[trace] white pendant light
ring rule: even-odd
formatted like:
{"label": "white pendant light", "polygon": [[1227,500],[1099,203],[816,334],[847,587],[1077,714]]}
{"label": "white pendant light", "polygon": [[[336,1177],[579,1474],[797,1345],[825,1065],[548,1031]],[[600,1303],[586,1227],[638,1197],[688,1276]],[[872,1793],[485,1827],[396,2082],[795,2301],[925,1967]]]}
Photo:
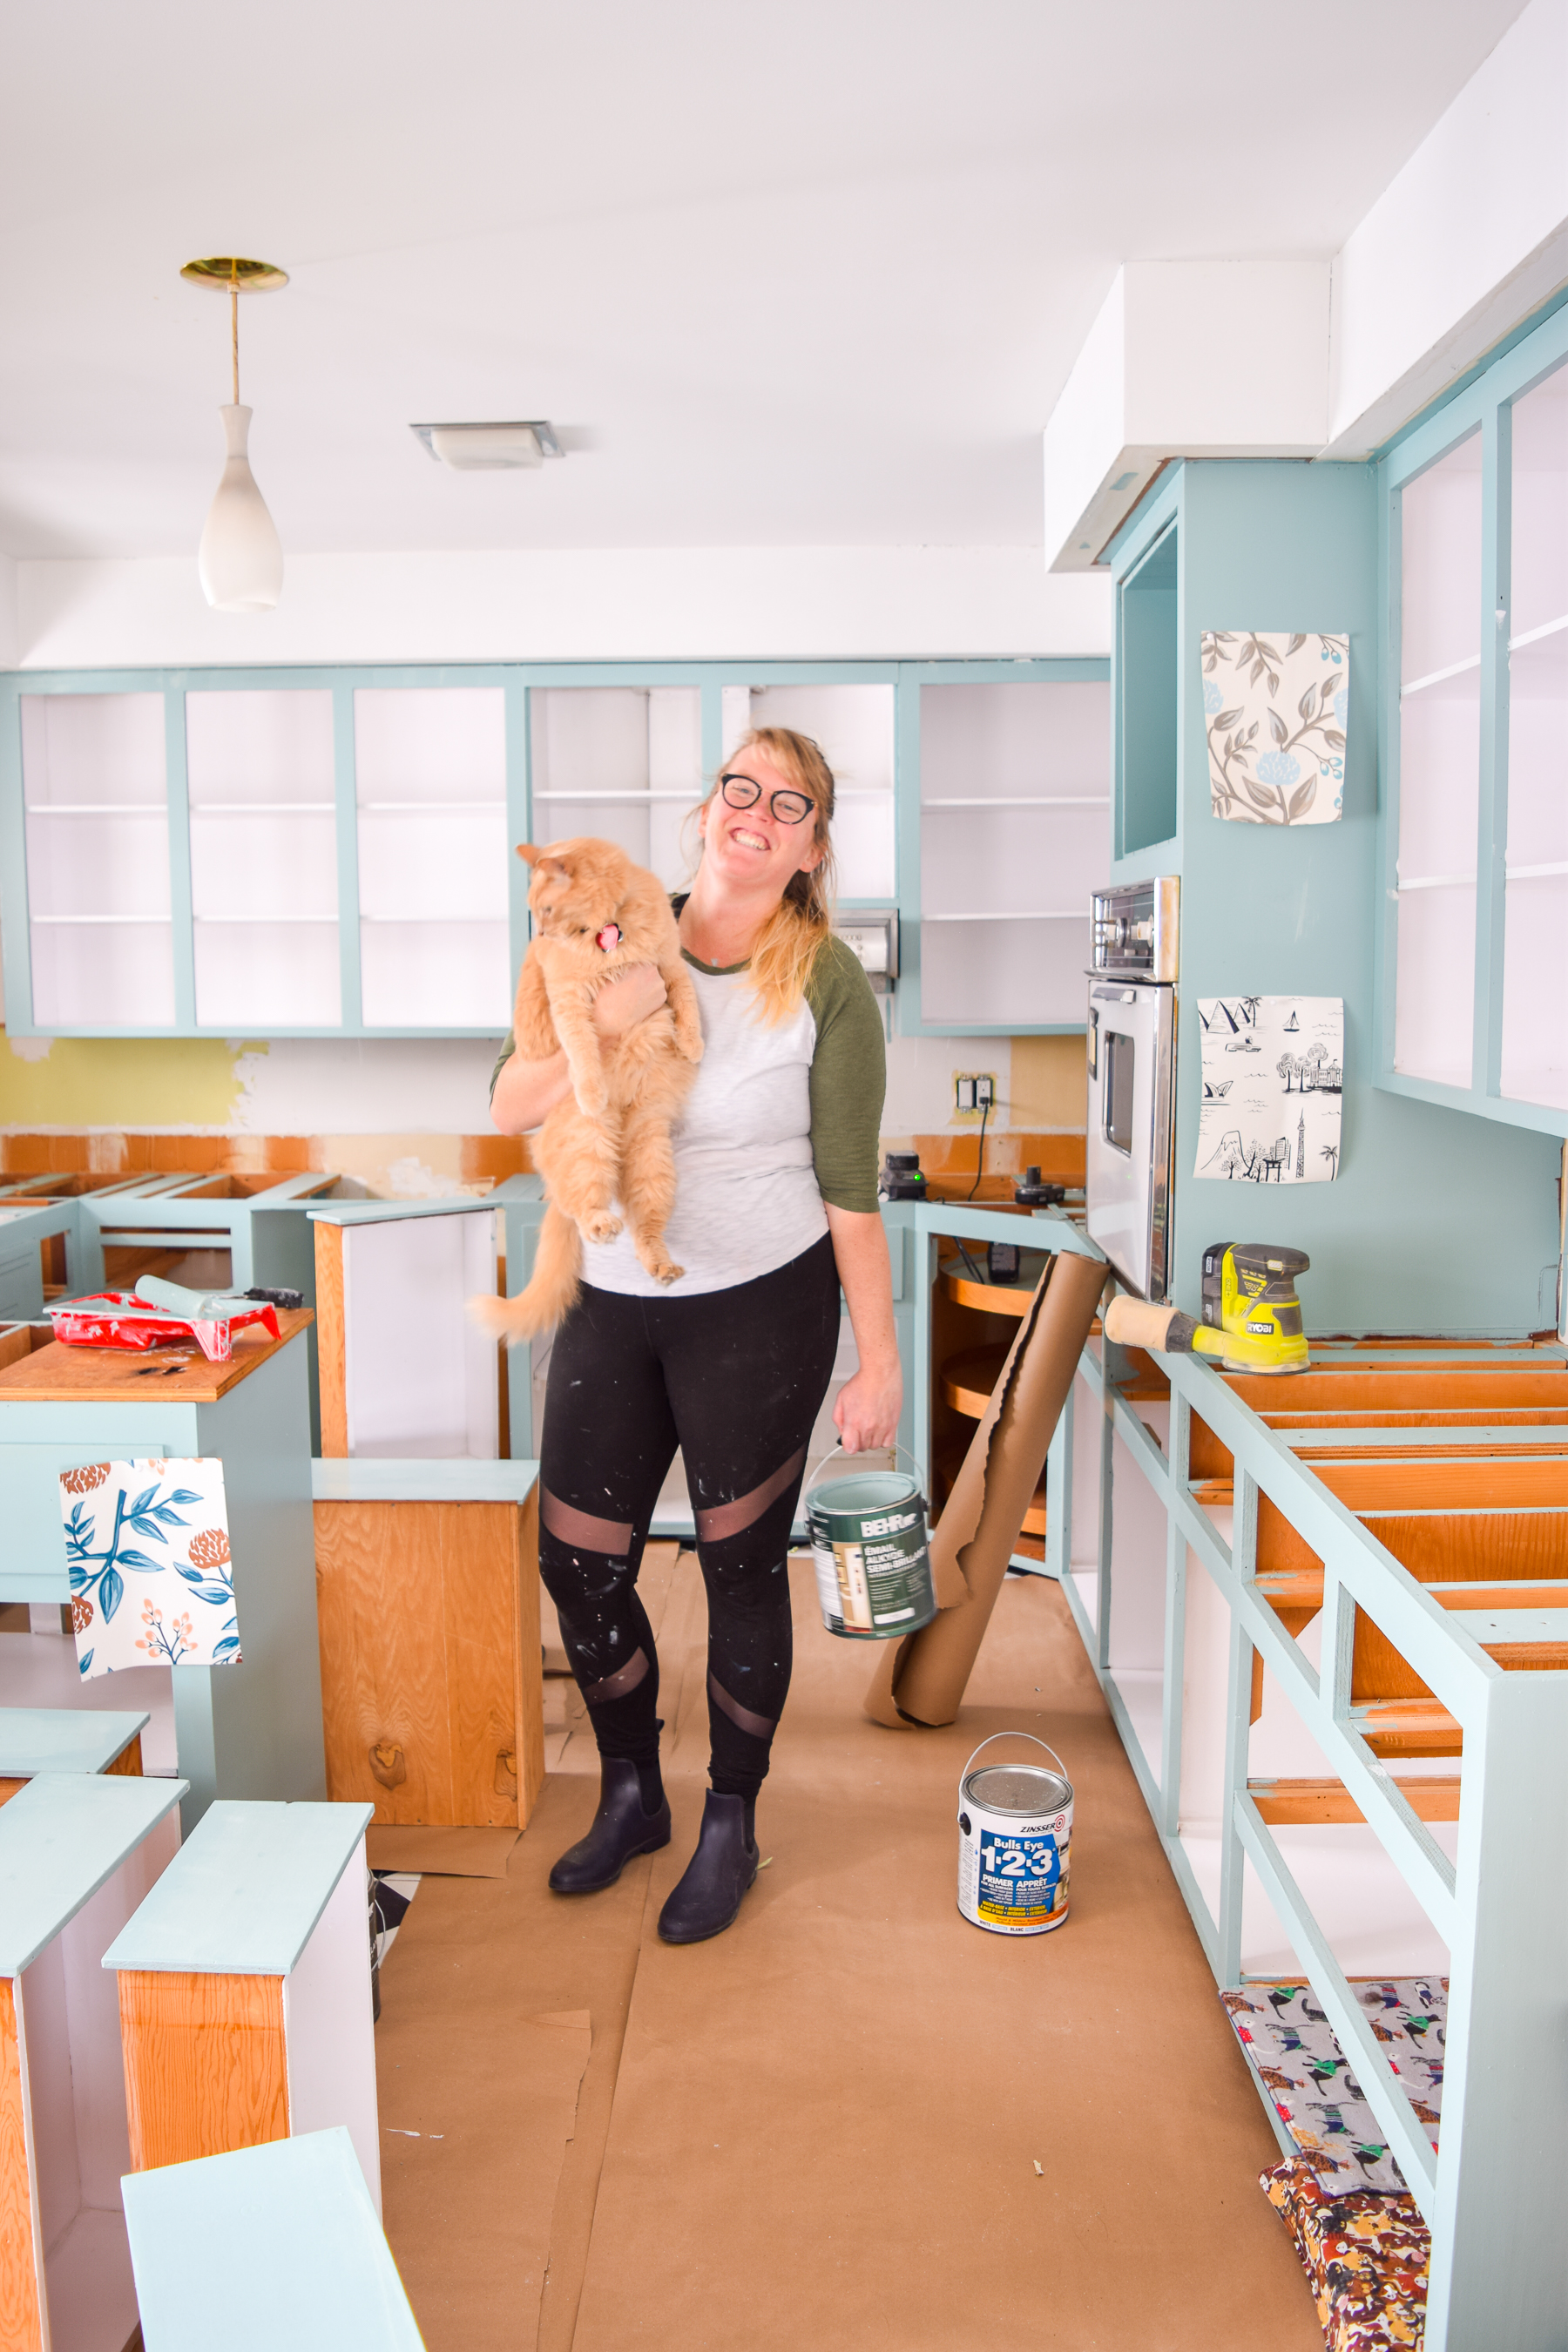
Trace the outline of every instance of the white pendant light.
{"label": "white pendant light", "polygon": [[279,600],[284,573],[281,542],[253,475],[247,456],[247,437],[252,411],[239,401],[237,300],[239,293],[273,290],[288,283],[286,273],[262,263],[229,256],[188,263],[180,274],[190,281],[229,291],[231,305],[233,402],[220,408],[226,449],[224,469],[203,530],[198,557],[199,578],[209,604],[219,611],[247,613],[274,609]]}

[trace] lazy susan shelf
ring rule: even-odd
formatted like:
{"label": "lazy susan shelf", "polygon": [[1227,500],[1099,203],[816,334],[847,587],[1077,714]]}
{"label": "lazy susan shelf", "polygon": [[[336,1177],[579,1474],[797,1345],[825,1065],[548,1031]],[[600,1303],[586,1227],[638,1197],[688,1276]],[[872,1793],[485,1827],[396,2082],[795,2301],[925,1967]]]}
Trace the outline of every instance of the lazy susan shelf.
{"label": "lazy susan shelf", "polygon": [[[1028,1311],[1048,1254],[1033,1250],[1020,1252],[1020,1272],[1016,1281],[1009,1284],[974,1278],[960,1257],[943,1262],[939,1277],[945,1295],[957,1304],[991,1314],[1002,1314],[1020,1318]],[[975,1258],[975,1265],[984,1268],[984,1257]]]}

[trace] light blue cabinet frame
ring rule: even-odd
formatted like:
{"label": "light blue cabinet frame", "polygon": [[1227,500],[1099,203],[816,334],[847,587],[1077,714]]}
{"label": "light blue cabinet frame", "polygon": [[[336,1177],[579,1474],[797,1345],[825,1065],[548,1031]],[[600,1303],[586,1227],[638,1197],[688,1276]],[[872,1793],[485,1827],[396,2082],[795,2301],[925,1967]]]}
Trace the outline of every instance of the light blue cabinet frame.
{"label": "light blue cabinet frame", "polygon": [[[1241,1982],[1243,1864],[1251,1864],[1433,2232],[1426,2334],[1427,2352],[1558,2352],[1568,2281],[1559,2210],[1568,2152],[1568,2110],[1557,2062],[1568,2005],[1568,1885],[1558,1858],[1568,1843],[1568,1673],[1504,1671],[1298,1456],[1314,1433],[1268,1430],[1210,1368],[1186,1355],[1154,1358],[1171,1383],[1169,1442],[1163,1449],[1123,1391],[1131,1367],[1122,1349],[1087,1349],[1047,1456],[1047,1572],[1059,1580],[1217,1983]],[[1440,2151],[1435,2154],[1281,1847],[1248,1790],[1248,1738],[1254,1654],[1258,1654],[1451,1953]],[[1350,1693],[1355,1610],[1364,1610],[1463,1727],[1458,1857],[1451,1862],[1368,1746]],[[1220,1909],[1210,1910],[1179,1834],[1188,1550],[1201,1561],[1230,1614]],[[1146,1754],[1110,1659],[1118,1438],[1124,1448],[1122,1479],[1147,1482],[1164,1515],[1164,1693],[1157,1760]],[[1317,1671],[1256,1587],[1258,1504],[1266,1496],[1324,1564],[1322,1668]],[[1093,1414],[1098,1433],[1098,1592],[1091,1612],[1071,1570],[1075,1412]],[[1235,1509],[1228,1544],[1193,1493],[1188,1464],[1194,1412],[1235,1457]],[[1425,1433],[1372,1428],[1323,1433],[1342,1444],[1377,1446]],[[1542,1627],[1521,1615],[1521,1636],[1540,1639]],[[1332,1354],[1353,1365],[1353,1342]]]}
{"label": "light blue cabinet frame", "polygon": [[[1082,683],[1110,679],[1110,660],[1091,657],[1040,659],[1020,658],[999,661],[909,662],[900,666],[897,716],[898,858],[901,970],[896,1015],[899,1034],[933,1036],[949,1035],[1081,1034],[1084,1020],[1050,1024],[929,1023],[921,1016],[920,983],[921,942],[921,687],[949,684]],[[1110,869],[1110,834],[1107,824],[1105,873]]]}
{"label": "light blue cabinet frame", "polygon": [[[1568,1138],[1568,1110],[1503,1097],[1501,1090],[1504,919],[1508,823],[1508,746],[1512,404],[1568,358],[1568,309],[1558,309],[1435,411],[1408,429],[1379,459],[1381,497],[1380,596],[1380,766],[1384,783],[1380,807],[1378,856],[1380,885],[1374,970],[1377,1085],[1387,1091],[1470,1111],[1495,1121]],[[1480,756],[1478,828],[1473,1062],[1468,1088],[1399,1072],[1394,1066],[1400,782],[1400,610],[1402,496],[1405,487],[1478,430],[1481,436],[1483,531],[1480,594]]]}
{"label": "light blue cabinet frame", "polygon": [[[1083,1024],[929,1024],[921,1020],[920,992],[920,688],[923,684],[1094,681],[1110,676],[1107,660],[1087,657],[990,661],[523,664],[12,673],[0,677],[0,902],[8,1027],[13,1034],[227,1036],[233,1024],[204,1028],[196,1020],[184,700],[186,691],[331,690],[333,698],[334,769],[342,1020],[331,1028],[263,1024],[269,1037],[499,1036],[499,1028],[374,1028],[363,1021],[353,698],[356,689],[499,686],[504,692],[508,833],[512,843],[531,838],[532,811],[530,695],[533,689],[692,686],[701,692],[701,765],[711,775],[722,756],[722,690],[729,686],[885,684],[895,689],[896,893],[890,899],[856,899],[857,907],[897,907],[903,968],[895,992],[893,1017],[900,1035],[1070,1034]],[[174,975],[174,1021],[166,1028],[39,1028],[33,1013],[19,703],[24,695],[150,692],[163,693]],[[527,870],[516,860],[508,878],[513,984],[528,941]]]}

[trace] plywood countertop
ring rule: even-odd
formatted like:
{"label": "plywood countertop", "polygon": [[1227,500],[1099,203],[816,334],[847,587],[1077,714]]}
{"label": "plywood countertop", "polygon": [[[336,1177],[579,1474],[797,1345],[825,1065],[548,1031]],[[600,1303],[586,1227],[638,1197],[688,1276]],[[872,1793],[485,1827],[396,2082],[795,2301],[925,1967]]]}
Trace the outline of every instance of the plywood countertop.
{"label": "plywood countertop", "polygon": [[228,1362],[212,1363],[197,1349],[188,1353],[171,1342],[144,1352],[49,1343],[0,1370],[0,1402],[212,1403],[218,1401],[313,1321],[311,1309],[279,1310],[279,1339],[273,1340],[261,1325],[252,1326],[234,1335],[234,1352]]}

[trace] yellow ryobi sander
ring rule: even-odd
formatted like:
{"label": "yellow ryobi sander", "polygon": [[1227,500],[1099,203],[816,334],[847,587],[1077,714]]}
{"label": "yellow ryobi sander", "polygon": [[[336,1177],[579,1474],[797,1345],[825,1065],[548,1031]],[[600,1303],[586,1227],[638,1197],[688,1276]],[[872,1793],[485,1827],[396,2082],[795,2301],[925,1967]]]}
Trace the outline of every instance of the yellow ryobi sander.
{"label": "yellow ryobi sander", "polygon": [[1280,1245],[1244,1243],[1211,1244],[1203,1256],[1203,1318],[1201,1323],[1173,1308],[1120,1295],[1104,1312],[1104,1335],[1114,1343],[1219,1359],[1226,1370],[1257,1374],[1283,1374],[1305,1370],[1310,1362],[1294,1278],[1310,1267],[1310,1258],[1300,1251]]}

